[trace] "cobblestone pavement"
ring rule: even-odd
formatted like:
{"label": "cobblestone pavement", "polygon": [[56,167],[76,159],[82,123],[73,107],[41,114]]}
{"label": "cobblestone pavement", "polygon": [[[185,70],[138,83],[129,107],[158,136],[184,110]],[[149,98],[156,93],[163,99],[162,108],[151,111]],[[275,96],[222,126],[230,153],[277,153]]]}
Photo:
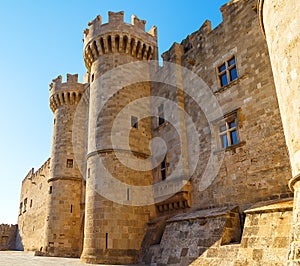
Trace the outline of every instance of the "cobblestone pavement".
{"label": "cobblestone pavement", "polygon": [[14,251],[0,251],[0,265],[3,266],[59,266],[63,265],[70,266],[84,265],[86,266],[91,264],[80,263],[79,259],[68,258],[64,258],[42,257],[34,256],[33,253],[22,252]]}

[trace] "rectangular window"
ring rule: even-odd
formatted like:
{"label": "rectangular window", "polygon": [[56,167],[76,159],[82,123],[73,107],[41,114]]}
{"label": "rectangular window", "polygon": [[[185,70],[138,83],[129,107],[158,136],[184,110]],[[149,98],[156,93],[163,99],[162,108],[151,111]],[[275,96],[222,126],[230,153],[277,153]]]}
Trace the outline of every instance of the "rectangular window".
{"label": "rectangular window", "polygon": [[27,202],[27,198],[25,198],[24,201],[24,208],[23,212],[26,212]]}
{"label": "rectangular window", "polygon": [[162,180],[166,180],[167,174],[167,169],[166,156],[163,161],[161,163],[160,168],[161,174],[161,178]]}
{"label": "rectangular window", "polygon": [[220,88],[221,87],[223,87],[227,85],[238,78],[238,75],[236,65],[236,60],[234,55],[217,67],[218,80]]}
{"label": "rectangular window", "polygon": [[22,215],[23,202],[21,202],[19,208],[19,215]]}
{"label": "rectangular window", "polygon": [[138,118],[134,116],[131,116],[131,127],[134,128],[138,129]]}
{"label": "rectangular window", "polygon": [[30,205],[30,209],[32,207],[33,201],[31,198]]}
{"label": "rectangular window", "polygon": [[67,159],[67,162],[66,167],[69,168],[73,168],[73,159]]}
{"label": "rectangular window", "polygon": [[230,146],[238,144],[237,124],[237,117],[236,113],[227,117],[219,123],[219,134],[221,146],[222,148],[226,148]]}
{"label": "rectangular window", "polygon": [[52,194],[53,190],[52,186],[50,186],[49,189],[49,194]]}
{"label": "rectangular window", "polygon": [[158,108],[158,125],[160,126],[165,123],[164,112],[164,104],[161,104]]}

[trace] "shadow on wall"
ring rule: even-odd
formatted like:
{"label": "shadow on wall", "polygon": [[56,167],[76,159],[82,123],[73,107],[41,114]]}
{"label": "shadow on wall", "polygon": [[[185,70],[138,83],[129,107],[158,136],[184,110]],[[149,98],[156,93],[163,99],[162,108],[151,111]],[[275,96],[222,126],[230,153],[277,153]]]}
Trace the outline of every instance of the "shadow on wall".
{"label": "shadow on wall", "polygon": [[24,245],[23,247],[22,239],[19,232],[18,227],[16,231],[15,242],[15,250],[20,251],[24,251]]}
{"label": "shadow on wall", "polygon": [[152,243],[148,243],[145,254],[140,260],[147,264],[168,265],[188,265],[194,261],[206,251],[210,253],[216,250],[212,247],[225,246],[232,244],[240,244],[244,219],[240,212],[239,207],[229,208],[224,207],[214,209],[197,211],[187,214],[178,215],[168,220],[164,219],[150,222],[148,231],[146,235],[148,239],[152,239]]}
{"label": "shadow on wall", "polygon": [[0,227],[0,249],[1,251],[6,250],[13,250],[22,251],[24,250],[21,239],[18,229],[18,225],[1,224]]}
{"label": "shadow on wall", "polygon": [[[149,226],[154,232],[156,227],[160,227],[163,231],[160,243],[158,237],[152,233],[152,243],[146,249],[145,255],[140,259],[148,264],[164,266],[177,266],[236,265],[285,265],[288,256],[289,248],[289,239],[292,221],[293,202],[293,198],[288,198],[279,200],[267,201],[258,203],[241,212],[238,207],[232,208],[219,208],[195,211],[191,213],[183,214],[162,221],[152,221]],[[151,232],[149,231],[147,236],[151,237]]]}

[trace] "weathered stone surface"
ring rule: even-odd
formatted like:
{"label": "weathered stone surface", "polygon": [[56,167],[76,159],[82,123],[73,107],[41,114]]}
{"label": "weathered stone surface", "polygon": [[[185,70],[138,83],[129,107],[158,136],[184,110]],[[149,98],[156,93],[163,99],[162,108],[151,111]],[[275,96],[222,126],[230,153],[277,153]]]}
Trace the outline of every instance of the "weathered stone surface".
{"label": "weathered stone surface", "polygon": [[[109,23],[101,25],[99,20],[93,22],[90,28],[89,33],[85,35],[85,61],[87,69],[93,79],[90,83],[89,128],[87,156],[87,168],[91,176],[87,179],[86,204],[86,218],[89,222],[85,224],[85,236],[83,253],[81,257],[82,261],[96,263],[136,263],[149,219],[155,217],[155,209],[153,203],[145,207],[135,203],[137,199],[141,201],[147,194],[136,195],[130,186],[149,186],[153,183],[152,172],[135,170],[129,167],[124,163],[138,158],[142,160],[150,157],[151,121],[150,117],[141,119],[141,112],[136,112],[135,116],[138,120],[138,128],[132,128],[130,122],[132,113],[121,116],[118,124],[123,125],[122,130],[113,130],[114,123],[118,115],[128,105],[137,99],[150,96],[150,82],[130,83],[125,85],[114,94],[112,87],[116,86],[129,77],[136,78],[133,74],[135,69],[132,65],[123,69],[123,75],[119,74],[104,75],[116,67],[139,60],[147,62],[151,59],[157,59],[157,37],[145,32],[142,21],[134,17],[131,25],[123,22],[123,12],[117,13],[109,12]],[[150,109],[150,101],[139,107],[146,111]],[[105,44],[97,48],[94,47],[94,42],[102,43],[104,39]],[[148,72],[138,71],[145,77],[149,76]],[[115,185],[109,175],[119,181]],[[120,201],[115,202],[110,198],[116,196]],[[112,142],[114,136],[117,140],[117,144]],[[119,159],[120,155],[124,159],[123,163]],[[125,130],[129,130],[129,134],[127,136]],[[124,186],[129,188],[124,191]]]}
{"label": "weathered stone surface", "polygon": [[240,244],[235,244],[220,246],[217,242],[210,247],[196,260],[190,265],[264,265],[285,265],[288,255],[289,237],[289,233],[291,229],[292,207],[293,201],[287,201],[276,203],[266,202],[259,207],[254,206],[250,209],[246,211],[246,217]]}
{"label": "weathered stone surface", "polygon": [[[267,44],[260,30],[255,0],[234,0],[221,7],[223,22],[213,30],[209,21],[205,21],[198,31],[194,32],[179,44],[175,43],[163,56],[164,64],[160,67],[157,62],[158,54],[156,27],[152,28],[149,33],[145,32],[145,21],[133,16],[131,24],[124,23],[124,12],[109,13],[109,23],[103,23],[100,16],[90,22],[84,33],[84,59],[87,70],[84,84],[79,83],[76,75],[67,75],[67,81],[63,83],[61,75],[51,83],[50,96],[50,107],[54,113],[53,144],[51,158],[37,171],[31,170],[22,183],[20,213],[18,222],[21,239],[25,250],[33,250],[39,255],[80,257],[84,261],[90,263],[124,264],[135,263],[139,260],[152,265],[283,265],[287,259],[292,216],[291,206],[293,194],[289,191],[288,182],[292,174],[281,119],[283,117],[290,155],[297,158],[297,134],[291,113],[297,112],[288,105],[298,96],[291,93],[286,97],[278,98],[279,104],[288,107],[279,109],[275,87],[277,81],[281,89],[290,82],[282,84],[279,68],[272,72]],[[164,110],[164,121],[160,125],[157,100],[148,100],[142,106],[135,103],[131,113],[119,117],[120,113],[135,100],[151,97],[163,98],[174,103],[177,108]],[[165,177],[162,171],[162,162],[155,162],[151,145],[153,138],[158,138],[164,142],[167,150],[164,161]],[[209,175],[209,182],[205,183],[203,175],[210,158],[221,158],[225,154],[217,175]],[[192,91],[205,103],[210,102],[208,98],[214,98],[220,107],[221,116],[210,119],[218,108],[213,104],[212,115],[188,93]],[[287,47],[281,51],[280,57],[295,53],[296,41],[299,34],[295,31],[282,40]],[[291,256],[297,260],[299,253],[299,229],[298,216],[294,214],[293,240]],[[272,39],[273,29],[282,27],[273,16],[272,4],[264,10],[269,25],[264,28]],[[233,121],[237,136],[234,144],[232,132],[227,127],[227,140],[233,145],[223,148],[221,140],[221,122],[229,126]],[[151,159],[153,169],[144,168],[138,171],[126,163],[137,159],[141,161]],[[297,55],[292,61],[283,63],[280,67],[288,67],[292,80],[297,80],[298,70],[291,68],[290,63],[297,65]],[[133,194],[131,187],[156,185],[150,193]],[[189,86],[195,80],[184,80],[188,69],[204,82],[199,82],[190,90]],[[136,71],[134,64],[124,67],[121,72],[109,72],[131,62],[144,62],[146,67]],[[272,64],[279,64],[275,56],[279,43],[269,43]],[[221,69],[225,62],[228,84],[222,84]],[[298,183],[293,184],[296,192],[295,211],[297,215],[299,205]],[[286,16],[285,5],[274,0],[278,5],[278,15]],[[122,85],[115,93],[115,87],[137,77],[139,82]],[[192,128],[186,116],[190,118],[197,132],[196,137],[191,137]],[[297,173],[297,159],[293,158],[291,166],[293,173]],[[149,199],[153,200],[145,207],[135,203]],[[129,133],[114,129],[115,124],[122,125]],[[80,99],[84,99],[83,109],[78,113]],[[191,167],[193,159],[197,161],[195,172]],[[196,159],[193,153],[198,147],[200,152]],[[168,67],[168,62],[177,64],[173,69]],[[166,119],[175,117],[174,125]],[[237,74],[231,71],[234,64]],[[168,85],[170,76],[174,82]],[[292,82],[294,90],[298,85]],[[119,198],[115,203],[113,196]],[[209,97],[205,93],[209,89]]]}
{"label": "weathered stone surface", "polygon": [[[206,252],[208,257],[212,258],[221,257],[219,246],[235,243],[240,240],[241,235],[239,216],[239,211],[236,207],[232,209],[224,208],[215,209],[195,212],[187,214],[178,215],[168,220],[162,239],[160,243],[160,248],[157,248],[151,252],[151,260],[149,256],[145,257],[144,261],[147,263],[155,262],[159,264],[176,265],[187,265]],[[237,234],[228,234],[228,226],[230,220],[230,224],[237,226],[231,230]],[[237,214],[237,216],[231,214]],[[239,239],[236,238],[237,235]]]}
{"label": "weathered stone surface", "polygon": [[25,251],[40,251],[44,247],[45,233],[45,226],[47,219],[47,202],[49,190],[49,185],[46,179],[49,177],[50,163],[50,158],[35,172],[32,168],[24,179],[22,183],[22,188],[20,198],[20,203],[18,221],[18,229],[20,236],[20,240],[23,246]]}
{"label": "weathered stone surface", "polygon": [[300,263],[299,249],[300,233],[299,227],[300,223],[299,214],[299,194],[300,186],[299,182],[300,172],[300,139],[299,130],[300,121],[299,116],[295,116],[299,111],[299,103],[300,95],[299,91],[300,75],[299,68],[300,52],[300,17],[299,19],[300,5],[296,0],[288,1],[280,1],[276,0],[268,1],[259,0],[259,10],[262,29],[265,34],[268,45],[276,87],[277,94],[287,146],[289,151],[289,157],[292,170],[292,178],[289,183],[291,190],[295,191],[295,195],[293,219],[293,225],[291,235],[292,241],[289,256],[289,260],[291,265]]}
{"label": "weathered stone surface", "polygon": [[0,251],[7,250],[14,250],[17,248],[16,245],[17,230],[18,226],[16,225],[1,224],[0,227]]}

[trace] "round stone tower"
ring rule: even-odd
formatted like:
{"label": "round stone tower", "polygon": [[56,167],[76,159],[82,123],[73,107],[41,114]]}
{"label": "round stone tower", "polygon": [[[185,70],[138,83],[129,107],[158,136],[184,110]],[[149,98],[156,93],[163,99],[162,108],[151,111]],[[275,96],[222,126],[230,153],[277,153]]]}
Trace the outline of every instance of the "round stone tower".
{"label": "round stone tower", "polygon": [[290,161],[293,175],[289,185],[291,190],[294,191],[294,199],[293,222],[291,236],[291,247],[289,255],[289,265],[299,265],[300,261],[300,15],[300,5],[298,0],[259,0],[259,10],[261,26],[267,42],[270,56],[278,100],[282,119],[287,146],[289,151]]}
{"label": "round stone tower", "polygon": [[48,213],[45,240],[45,249],[43,250],[47,255],[56,256],[79,257],[82,249],[82,244],[83,218],[82,220],[83,212],[81,209],[81,202],[83,179],[75,160],[74,155],[72,141],[72,133],[74,114],[78,103],[84,91],[84,85],[78,82],[78,75],[72,75],[68,74],[66,83],[62,83],[62,77],[60,76],[52,81],[50,85],[50,107],[54,114],[54,123],[51,160],[49,183],[48,208]]}
{"label": "round stone tower", "polygon": [[[151,118],[141,116],[141,110],[150,110],[150,100],[145,100],[142,106],[134,103],[128,112],[122,112],[133,102],[150,96],[150,80],[146,78],[150,74],[144,68],[137,71],[138,66],[134,64],[128,66],[128,63],[144,63],[150,67],[151,60],[158,58],[156,28],[152,28],[149,33],[145,32],[145,22],[133,15],[131,24],[124,23],[124,12],[114,13],[109,11],[109,23],[102,24],[100,15],[89,24],[89,28],[85,30],[84,45],[84,59],[90,78],[89,129],[87,159],[87,179],[84,247],[81,260],[90,263],[119,264],[129,264],[136,263],[149,219],[154,217],[155,211],[154,205],[143,206],[136,202],[137,197],[132,187],[151,186],[153,181],[151,169],[134,169],[126,163],[132,160],[144,161],[150,158]],[[145,81],[128,83],[124,86],[118,87],[125,79],[135,80],[135,73],[139,73],[141,77],[145,77]]]}

